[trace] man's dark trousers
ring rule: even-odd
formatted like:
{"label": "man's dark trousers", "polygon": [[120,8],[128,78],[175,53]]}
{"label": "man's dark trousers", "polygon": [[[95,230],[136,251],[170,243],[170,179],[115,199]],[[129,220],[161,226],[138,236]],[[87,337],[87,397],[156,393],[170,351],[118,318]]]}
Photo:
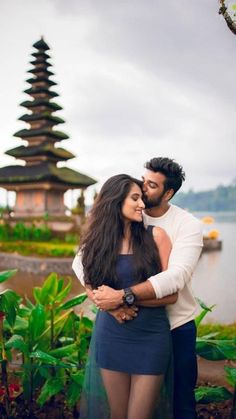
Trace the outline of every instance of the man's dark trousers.
{"label": "man's dark trousers", "polygon": [[196,404],[194,394],[194,390],[197,378],[197,367],[196,352],[195,348],[196,344],[196,328],[194,320],[172,330],[172,337],[174,361],[174,419],[196,419],[197,417],[195,407]]}

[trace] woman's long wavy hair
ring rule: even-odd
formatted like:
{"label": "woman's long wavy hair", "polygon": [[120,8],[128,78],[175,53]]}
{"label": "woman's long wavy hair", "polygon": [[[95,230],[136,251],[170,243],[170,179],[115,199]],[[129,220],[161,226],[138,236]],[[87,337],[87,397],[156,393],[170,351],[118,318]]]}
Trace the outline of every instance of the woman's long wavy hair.
{"label": "woman's long wavy hair", "polygon": [[[142,182],[126,174],[122,174],[113,176],[106,181],[97,197],[90,213],[80,247],[82,251],[82,261],[84,269],[84,273],[85,283],[91,285],[92,289],[104,284],[109,284],[113,281],[117,281],[116,272],[116,265],[122,242],[124,235],[124,220],[122,214],[122,205],[130,190],[133,184],[137,184],[142,189]],[[131,222],[131,247],[133,255],[136,283],[142,281],[150,276],[160,272],[161,266],[158,250],[151,234],[145,228],[142,222]]]}

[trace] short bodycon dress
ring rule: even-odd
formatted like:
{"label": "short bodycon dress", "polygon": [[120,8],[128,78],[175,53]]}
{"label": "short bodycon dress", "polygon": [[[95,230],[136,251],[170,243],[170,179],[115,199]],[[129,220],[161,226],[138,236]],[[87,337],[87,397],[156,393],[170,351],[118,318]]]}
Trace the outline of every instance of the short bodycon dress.
{"label": "short bodycon dress", "polygon": [[[99,311],[97,315],[95,327],[95,349],[97,365],[101,368],[133,374],[158,375],[165,374],[170,360],[171,352],[171,340],[169,322],[166,313],[165,307],[139,307],[138,316],[132,320],[121,324],[111,315],[107,312]],[[117,289],[122,289],[136,284],[134,272],[133,259],[133,254],[118,255],[117,268],[117,276],[118,280],[110,286]]]}

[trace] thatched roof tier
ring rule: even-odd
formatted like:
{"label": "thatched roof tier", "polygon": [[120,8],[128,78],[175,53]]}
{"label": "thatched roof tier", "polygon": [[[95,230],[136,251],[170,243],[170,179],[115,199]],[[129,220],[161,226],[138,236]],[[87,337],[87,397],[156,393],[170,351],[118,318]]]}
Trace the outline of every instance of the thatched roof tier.
{"label": "thatched roof tier", "polygon": [[39,57],[34,60],[30,61],[30,64],[34,65],[32,66],[38,65],[42,65],[42,63],[45,67],[49,67],[53,65],[52,64],[46,61],[45,60],[42,56],[41,58]]}
{"label": "thatched roof tier", "polygon": [[43,113],[25,114],[17,119],[28,123],[36,121],[45,120],[49,121],[55,125],[66,122],[62,118],[49,114],[51,113],[45,112],[41,112]]}
{"label": "thatched roof tier", "polygon": [[53,76],[54,74],[54,73],[50,71],[45,68],[41,68],[43,67],[39,68],[34,68],[26,71],[29,73],[31,73],[37,75],[39,73],[43,73],[47,76],[50,77],[48,76]]}
{"label": "thatched roof tier", "polygon": [[37,99],[33,101],[25,101],[20,104],[22,106],[28,109],[30,109],[36,107],[45,107],[54,111],[58,110],[62,110],[63,108],[57,104],[53,102],[50,102],[44,99]]}
{"label": "thatched roof tier", "polygon": [[45,51],[50,49],[48,45],[44,40],[42,37],[41,39],[33,44],[33,47],[39,50],[41,50]]}
{"label": "thatched roof tier", "polygon": [[23,139],[27,139],[27,137],[31,137],[29,138],[40,136],[40,137],[44,136],[53,138],[57,140],[58,141],[68,139],[69,137],[68,135],[60,131],[56,131],[45,128],[40,128],[42,129],[25,129],[18,131],[12,135],[16,136],[14,137],[19,137]]}
{"label": "thatched roof tier", "polygon": [[49,86],[53,86],[57,85],[57,83],[53,81],[48,79],[48,78],[41,76],[40,77],[27,79],[26,82],[32,85],[36,83],[43,82],[47,84]]}
{"label": "thatched roof tier", "polygon": [[55,92],[51,91],[44,87],[31,87],[31,88],[24,90],[24,93],[34,96],[33,95],[44,93],[50,97],[51,98],[60,96]]}
{"label": "thatched roof tier", "polygon": [[6,154],[16,158],[32,157],[37,156],[42,156],[55,157],[57,161],[65,161],[71,159],[75,157],[75,155],[68,151],[62,148],[58,148],[53,146],[52,144],[46,142],[36,146],[20,146],[7,151],[6,150]]}
{"label": "thatched roof tier", "polygon": [[32,57],[33,55],[37,60],[37,58],[41,58],[45,60],[49,59],[52,57],[46,53],[41,51],[37,51],[37,52],[32,53]]}
{"label": "thatched roof tier", "polygon": [[61,168],[56,167],[56,165],[52,163],[45,162],[40,164],[29,166],[21,166],[17,165],[13,166],[8,166],[0,169],[0,184],[8,185],[21,184],[36,184],[39,182],[52,182],[64,185],[69,189],[74,188],[80,188],[87,187],[96,183],[96,180],[86,175],[65,167]]}

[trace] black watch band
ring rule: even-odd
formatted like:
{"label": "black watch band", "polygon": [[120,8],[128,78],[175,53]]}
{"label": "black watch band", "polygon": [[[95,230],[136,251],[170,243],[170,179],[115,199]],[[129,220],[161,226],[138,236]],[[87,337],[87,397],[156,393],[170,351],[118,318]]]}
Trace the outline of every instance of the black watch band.
{"label": "black watch band", "polygon": [[131,287],[130,289],[129,287],[124,289],[124,295],[123,297],[124,303],[128,305],[128,306],[132,306],[134,304],[135,300],[135,295],[131,289]]}

